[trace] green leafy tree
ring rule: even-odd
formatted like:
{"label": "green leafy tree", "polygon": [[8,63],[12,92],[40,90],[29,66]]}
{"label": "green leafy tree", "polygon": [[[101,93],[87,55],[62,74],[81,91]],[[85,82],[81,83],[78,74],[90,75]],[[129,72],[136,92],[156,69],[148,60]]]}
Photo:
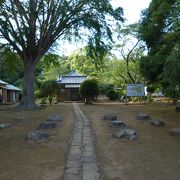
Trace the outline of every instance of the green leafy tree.
{"label": "green leafy tree", "polygon": [[132,24],[125,27],[123,29],[117,28],[116,33],[118,33],[118,39],[120,43],[115,45],[115,49],[120,52],[121,60],[117,61],[117,66],[115,66],[116,72],[116,77],[123,80],[126,83],[137,83],[142,81],[143,79],[139,69],[139,61],[141,57],[142,57],[145,50],[143,41],[141,39],[139,36],[138,32],[139,30],[139,24],[137,23],[133,24]]}
{"label": "green leafy tree", "polygon": [[18,54],[13,52],[12,51],[8,46],[0,46],[0,79],[1,79],[7,82],[17,86],[21,88],[22,88],[23,74],[23,65]]}
{"label": "green leafy tree", "polygon": [[59,75],[63,75],[68,74],[71,70],[70,61],[69,63],[68,57],[64,56],[60,56],[56,54],[48,53],[50,54],[48,54],[42,58],[43,59],[39,62],[38,67],[42,70],[38,77],[41,81],[46,80],[50,80],[57,79]]}
{"label": "green leafy tree", "polygon": [[179,77],[180,65],[179,61],[180,55],[180,31],[179,26],[180,28],[179,14],[180,0],[152,0],[148,9],[145,10],[142,14],[142,22],[140,28],[140,34],[141,38],[145,41],[148,48],[148,52],[147,56],[143,57],[141,61],[140,67],[143,74],[147,80],[153,83],[158,83],[162,85],[165,95],[176,99],[180,98],[179,90],[180,88],[180,82]]}
{"label": "green leafy tree", "polygon": [[37,65],[36,68],[35,88],[35,96],[38,96],[40,89],[40,88],[44,81],[52,80],[57,79],[59,75],[61,75],[68,74],[70,71],[71,70],[69,60],[68,62],[68,57],[62,56],[62,57],[56,54],[52,53],[49,53],[43,57]]}
{"label": "green leafy tree", "polygon": [[97,96],[99,91],[98,86],[98,85],[97,81],[92,79],[87,79],[89,80],[85,80],[81,85],[80,88],[80,92],[81,96],[85,99],[85,103],[87,104],[91,104],[92,99],[96,96]]}
{"label": "green leafy tree", "polygon": [[26,109],[34,109],[36,106],[34,102],[34,90],[35,68],[40,60],[55,43],[57,39],[63,40],[64,39],[70,39],[74,37],[82,38],[82,31],[87,31],[86,35],[89,40],[89,54],[94,57],[98,57],[100,59],[111,39],[111,23],[107,19],[117,20],[118,22],[122,22],[122,8],[114,9],[108,0],[103,0],[74,0],[70,1],[66,0],[28,0],[24,1],[18,0],[4,0],[0,2],[0,36],[4,38],[11,46],[21,59],[24,66],[24,85],[23,96],[20,107]]}
{"label": "green leafy tree", "polygon": [[59,75],[63,75],[69,73],[70,71],[70,63],[68,62],[68,58],[63,56],[64,57],[60,57],[59,55],[53,53],[49,53],[43,57],[37,65],[36,68],[35,88],[35,96],[38,96],[39,92],[40,94],[40,89],[43,83],[46,81],[57,79]]}
{"label": "green leafy tree", "polygon": [[[69,56],[69,61],[70,59],[72,69],[74,69],[79,72],[79,73],[83,75],[87,75],[93,77],[97,77],[98,70],[94,61],[86,52],[86,48],[82,48],[77,50]],[[102,69],[102,65],[101,63],[101,67]]]}
{"label": "green leafy tree", "polygon": [[42,85],[40,89],[40,97],[47,97],[49,101],[50,104],[52,104],[53,98],[56,97],[58,90],[59,86],[58,88],[58,83],[54,80],[47,80],[49,81],[45,81]]}
{"label": "green leafy tree", "polygon": [[[180,97],[180,54],[176,54],[176,55],[168,57],[164,66],[164,70],[162,76],[163,76],[162,83],[163,87],[163,91],[166,96],[169,96],[175,100],[173,101],[177,101]],[[177,56],[179,57],[176,57]]]}
{"label": "green leafy tree", "polygon": [[117,28],[116,30],[116,34],[118,34],[118,45],[116,42],[114,49],[112,50],[115,50],[119,52],[119,57],[116,56],[118,55],[113,55],[113,51],[111,52],[111,56],[108,57],[107,60],[104,60],[103,69],[103,71],[99,71],[97,74],[97,78],[100,83],[101,81],[101,87],[105,87],[109,85],[110,84],[114,84],[115,88],[122,87],[121,94],[124,94],[125,88],[127,83],[135,83],[144,82],[144,79],[140,71],[139,65],[140,63],[140,59],[143,55],[145,49],[144,44],[141,40],[138,33],[139,29],[139,24],[132,24],[128,26],[127,26],[122,29],[123,28]]}
{"label": "green leafy tree", "polygon": [[114,69],[112,74],[115,81],[118,82],[118,81],[122,84],[132,83],[136,83],[144,81],[143,77],[140,73],[139,66],[139,62],[138,60],[134,62],[129,62],[128,65],[128,70],[127,67],[127,63],[123,60],[114,60]]}

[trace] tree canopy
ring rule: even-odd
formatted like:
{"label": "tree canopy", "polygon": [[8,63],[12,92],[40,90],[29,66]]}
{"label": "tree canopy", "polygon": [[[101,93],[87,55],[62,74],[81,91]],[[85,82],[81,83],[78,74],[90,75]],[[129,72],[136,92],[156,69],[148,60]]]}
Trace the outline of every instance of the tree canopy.
{"label": "tree canopy", "polygon": [[148,48],[148,55],[141,59],[141,70],[143,74],[149,81],[159,83],[161,84],[163,88],[166,95],[175,98],[180,98],[179,94],[180,88],[180,80],[179,76],[180,68],[180,25],[179,15],[180,9],[180,0],[152,0],[152,1],[148,9],[145,10],[142,15],[142,21],[140,29],[140,34],[141,38],[145,41]]}
{"label": "tree canopy", "polygon": [[104,53],[104,51],[112,38],[111,27],[112,21],[117,20],[118,23],[123,21],[122,17],[123,13],[122,8],[114,9],[109,0],[70,0],[28,0],[24,1],[18,0],[4,0],[0,2],[0,37],[4,38],[20,57],[24,65],[24,86],[23,97],[21,102],[22,108],[31,109],[35,108],[34,99],[34,89],[35,67],[39,61],[55,43],[58,39],[62,40],[67,39],[72,39],[72,37],[77,37],[81,39],[85,37],[89,40],[89,54],[93,57],[101,57]]}
{"label": "tree canopy", "polygon": [[178,0],[161,0],[155,1],[157,0],[152,0],[148,9],[145,10],[142,14],[142,23],[140,28],[140,32],[141,38],[145,41],[147,46],[149,50],[149,54],[152,55],[159,53],[158,54],[168,55],[172,53],[179,45],[180,37],[180,28],[179,13],[180,1]]}
{"label": "tree canopy", "polygon": [[117,49],[120,53],[120,54],[122,61],[117,62],[117,66],[115,67],[116,71],[116,73],[119,77],[119,79],[121,79],[126,83],[137,83],[141,82],[143,78],[139,71],[139,61],[142,56],[145,49],[144,47],[144,43],[142,41],[139,36],[139,24],[137,23],[126,26],[127,27],[122,28],[117,28],[116,32],[118,33],[118,37],[119,43],[115,45],[116,51]]}
{"label": "tree canopy", "polygon": [[1,46],[0,47],[0,79],[1,79],[7,82],[20,87],[21,89],[22,87],[23,69],[23,65],[18,54],[13,52],[12,51],[9,47]]}

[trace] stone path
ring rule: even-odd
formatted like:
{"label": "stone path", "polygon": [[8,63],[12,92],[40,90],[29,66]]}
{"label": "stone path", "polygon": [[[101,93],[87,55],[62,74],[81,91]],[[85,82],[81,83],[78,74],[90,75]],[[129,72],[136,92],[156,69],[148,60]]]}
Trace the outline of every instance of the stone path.
{"label": "stone path", "polygon": [[65,180],[100,180],[100,175],[96,158],[94,140],[90,127],[89,121],[88,119],[80,109],[76,103],[73,103],[75,114],[75,121],[73,133],[70,146],[69,153],[65,170],[64,179]]}

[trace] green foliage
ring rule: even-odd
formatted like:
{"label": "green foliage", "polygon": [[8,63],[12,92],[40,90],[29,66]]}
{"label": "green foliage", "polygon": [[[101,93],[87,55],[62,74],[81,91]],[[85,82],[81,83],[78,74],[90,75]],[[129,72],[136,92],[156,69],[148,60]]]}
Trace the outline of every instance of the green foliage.
{"label": "green foliage", "polygon": [[150,93],[154,93],[155,91],[155,87],[151,86],[148,86],[147,88],[147,92]]}
{"label": "green foliage", "polygon": [[42,81],[51,80],[56,79],[59,75],[63,75],[68,74],[71,70],[70,63],[68,59],[68,57],[64,56],[58,56],[60,55],[50,53],[43,57],[37,66],[41,72],[42,73],[39,73],[38,79],[40,79]]}
{"label": "green foliage", "polygon": [[142,74],[144,75],[147,80],[153,83],[159,83],[163,88],[164,93],[168,96],[173,98],[180,99],[179,88],[179,76],[180,44],[180,35],[179,26],[180,28],[179,14],[180,0],[174,0],[171,1],[167,0],[152,0],[152,1],[148,9],[143,12],[143,16],[142,21],[140,28],[140,34],[141,38],[145,41],[148,48],[148,52],[147,56],[142,58],[140,66]]}
{"label": "green foliage", "polygon": [[140,29],[142,39],[145,41],[152,54],[159,53],[166,55],[164,54],[169,54],[174,46],[178,43],[179,39],[180,32],[178,30],[180,26],[179,15],[179,10],[180,4],[179,0],[170,0],[172,1],[166,0],[152,0],[152,1],[148,9],[147,9],[143,12],[143,16],[142,23]]}
{"label": "green foliage", "polygon": [[110,1],[104,0],[78,0],[74,1],[66,0],[55,0],[51,1],[43,0],[37,1],[28,0],[24,1],[16,0],[3,0],[0,4],[0,37],[4,38],[17,53],[23,62],[24,68],[24,89],[30,89],[24,92],[24,96],[22,99],[21,104],[24,108],[31,109],[35,108],[34,99],[34,75],[36,66],[40,60],[59,39],[60,41],[67,40],[76,40],[88,39],[89,41],[88,51],[95,62],[99,62],[106,53],[112,41],[112,24],[109,19],[115,23],[123,23],[123,17],[122,19],[123,12],[122,8],[113,8]]}
{"label": "green foliage", "polygon": [[47,98],[48,97],[42,97],[40,100],[40,104],[46,104]]}
{"label": "green foliage", "polygon": [[111,101],[113,100],[116,100],[118,98],[118,94],[115,90],[111,89],[109,89],[106,94],[107,96],[107,98],[108,96]]}
{"label": "green foliage", "polygon": [[143,78],[141,74],[140,75],[139,65],[139,61],[140,59],[143,55],[145,48],[144,49],[144,44],[139,37],[138,30],[139,32],[139,26],[141,26],[137,23],[126,26],[127,27],[121,28],[117,28],[116,32],[118,33],[118,44],[115,45],[116,50],[118,50],[119,51],[122,58],[119,60],[117,60],[117,66],[115,66],[116,71],[116,75],[126,83],[137,83],[141,82]]}
{"label": "green foliage", "polygon": [[66,57],[61,57],[58,55],[53,53],[49,53],[47,54],[43,57],[41,61],[43,61],[44,66],[47,67],[54,66],[55,67],[59,66],[60,59],[62,59]]}
{"label": "green foliage", "polygon": [[85,49],[80,49],[76,51],[72,54],[70,56],[68,59],[69,59],[71,63],[71,67],[77,71],[81,74],[84,75],[88,75],[92,77],[98,76],[97,75],[97,70],[95,64],[91,58],[86,55]]}
{"label": "green foliage", "polygon": [[98,78],[100,72],[101,72],[106,69],[105,65],[108,61],[109,59],[107,54],[107,56],[102,58],[100,62],[98,62],[98,66],[95,61],[95,60],[88,55],[87,52],[86,53],[88,47],[87,46],[85,47],[77,50],[72,54],[70,55],[68,59],[70,60],[72,69],[74,69],[79,72],[79,73],[83,75],[87,75],[94,78]]}
{"label": "green foliage", "polygon": [[115,83],[114,78],[112,75],[112,74],[114,70],[113,64],[114,60],[107,59],[106,61],[105,59],[104,65],[102,69],[102,70],[97,72],[97,76],[96,77],[99,83],[100,82],[102,84],[113,84]]}
{"label": "green foliage", "polygon": [[58,76],[67,74],[69,73],[71,69],[70,66],[70,62],[68,61],[68,57],[62,56],[62,57],[55,54],[49,53],[51,54],[47,54],[44,58],[43,57],[36,67],[36,71],[35,86],[35,96],[37,91],[38,94],[39,92],[39,90],[44,81],[53,80],[58,78]]}
{"label": "green foliage", "polygon": [[[122,19],[123,11],[121,7],[114,9],[109,1],[103,0],[98,1],[94,0],[89,1],[89,0],[84,1],[80,0],[74,1],[59,0],[49,1],[44,0],[38,1],[33,1],[29,0],[25,1],[16,1],[4,0],[0,5],[0,33],[10,44],[17,52],[21,56],[24,61],[25,59],[25,55],[31,54],[33,59],[37,62],[54,44],[58,38],[70,40],[74,37],[77,39],[85,39],[82,35],[82,30],[86,30],[86,34],[89,40],[89,49],[90,53],[93,58],[101,59],[108,46],[108,43],[112,40],[111,25],[107,20],[111,17],[116,23],[120,23],[124,21],[123,17]],[[26,51],[26,49],[31,49],[31,51]]]}
{"label": "green foliage", "polygon": [[138,60],[132,61],[131,60],[128,64],[128,68],[127,69],[127,65],[126,61],[122,60],[116,60],[113,62],[111,63],[114,63],[114,69],[112,74],[115,80],[120,82],[120,84],[132,83],[137,82],[135,83],[140,82],[144,81],[143,80],[143,78],[141,74],[140,73],[139,66],[139,62]]}
{"label": "green foliage", "polygon": [[99,92],[102,94],[106,94],[106,93],[109,89],[113,89],[114,87],[114,85],[112,84],[107,84],[99,83]]}
{"label": "green foliage", "polygon": [[164,66],[164,70],[162,76],[163,76],[162,81],[163,87],[163,91],[165,95],[170,97],[174,99],[179,99],[180,97],[180,55],[176,55],[179,57],[174,56],[170,56],[166,62]]}
{"label": "green foliage", "polygon": [[49,101],[50,105],[52,102],[53,98],[57,95],[58,89],[58,85],[56,81],[54,80],[47,80],[49,81],[45,81],[42,85],[40,89],[40,97],[47,97]]}
{"label": "green foliage", "polygon": [[161,78],[161,74],[163,73],[164,62],[166,57],[162,55],[158,55],[154,56],[148,55],[149,56],[145,56],[141,58],[140,63],[140,70],[143,75],[145,78],[153,83],[158,82],[160,82]]}
{"label": "green foliage", "polygon": [[92,79],[87,79],[89,80],[85,80],[81,85],[80,88],[80,92],[81,96],[89,100],[87,103],[90,103],[90,100],[94,98],[94,97],[98,95],[99,92],[98,85],[97,81]]}
{"label": "green foliage", "polygon": [[1,79],[7,82],[15,85],[22,88],[22,82],[23,74],[24,70],[22,62],[20,59],[19,55],[11,50],[9,47],[5,46],[4,47],[0,46],[0,55],[1,53],[0,62],[0,79]]}

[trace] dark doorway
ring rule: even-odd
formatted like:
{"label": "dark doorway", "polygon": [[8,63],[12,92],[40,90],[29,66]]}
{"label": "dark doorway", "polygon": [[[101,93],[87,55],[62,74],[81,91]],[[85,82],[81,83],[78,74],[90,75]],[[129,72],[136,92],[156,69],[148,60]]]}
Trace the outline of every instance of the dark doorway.
{"label": "dark doorway", "polygon": [[70,100],[72,101],[76,101],[80,100],[79,89],[80,88],[74,88],[70,89]]}

